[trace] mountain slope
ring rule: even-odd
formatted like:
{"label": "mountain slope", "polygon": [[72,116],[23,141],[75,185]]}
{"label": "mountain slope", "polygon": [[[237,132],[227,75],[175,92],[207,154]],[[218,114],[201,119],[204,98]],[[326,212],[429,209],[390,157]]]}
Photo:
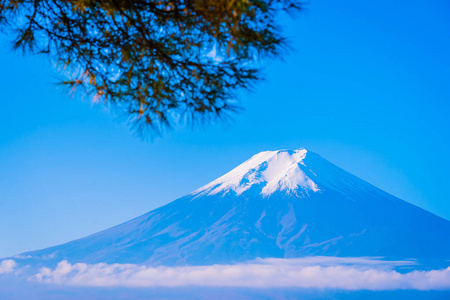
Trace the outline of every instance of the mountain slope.
{"label": "mountain slope", "polygon": [[55,263],[67,258],[71,262],[144,263],[170,265],[226,263],[253,259],[259,257],[297,257],[307,255],[368,256],[382,256],[392,258],[423,258],[450,259],[450,222],[386,193],[364,181],[333,165],[318,155],[305,149],[299,149],[294,151],[286,150],[261,152],[223,176],[188,195],[130,221],[90,236],[58,246],[23,254],[30,262]]}

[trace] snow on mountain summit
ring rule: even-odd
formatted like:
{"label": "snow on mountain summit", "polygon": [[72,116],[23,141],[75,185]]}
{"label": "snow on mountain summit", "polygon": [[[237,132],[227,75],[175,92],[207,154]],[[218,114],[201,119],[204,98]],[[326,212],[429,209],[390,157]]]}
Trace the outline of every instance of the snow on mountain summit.
{"label": "snow on mountain summit", "polygon": [[305,148],[301,148],[296,150],[288,150],[266,151],[260,152],[229,172],[192,193],[192,195],[212,195],[234,191],[237,196],[253,187],[262,189],[259,192],[266,197],[278,191],[283,191],[287,193],[303,193],[316,192],[320,190],[317,184],[309,177],[305,174],[304,169],[308,167],[303,162],[308,152]]}

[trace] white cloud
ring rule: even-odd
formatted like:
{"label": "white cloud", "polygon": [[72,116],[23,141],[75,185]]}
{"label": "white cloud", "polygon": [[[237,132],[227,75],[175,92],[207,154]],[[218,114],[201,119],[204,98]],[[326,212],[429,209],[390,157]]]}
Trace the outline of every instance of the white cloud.
{"label": "white cloud", "polygon": [[13,256],[13,258],[18,259],[28,259],[33,257],[30,255],[22,255],[21,254]]}
{"label": "white cloud", "polygon": [[323,288],[332,288],[350,290],[385,290],[408,289],[424,290],[441,289],[450,289],[450,268],[430,271],[414,271],[403,274],[391,268],[395,265],[409,265],[414,263],[406,261],[392,262],[362,258],[339,258],[314,257],[301,259],[263,259],[240,264],[228,265],[170,267],[154,267],[130,264],[87,264],[83,263],[71,264],[66,261],[61,261],[55,269],[43,268],[31,278],[41,282],[71,285],[86,286],[168,287],[189,286],[230,287],[255,287],[259,288],[280,287]]}
{"label": "white cloud", "polygon": [[1,261],[0,266],[0,274],[3,273],[7,273],[11,272],[15,269],[16,265],[16,262],[14,260],[8,259],[9,260],[5,260]]}

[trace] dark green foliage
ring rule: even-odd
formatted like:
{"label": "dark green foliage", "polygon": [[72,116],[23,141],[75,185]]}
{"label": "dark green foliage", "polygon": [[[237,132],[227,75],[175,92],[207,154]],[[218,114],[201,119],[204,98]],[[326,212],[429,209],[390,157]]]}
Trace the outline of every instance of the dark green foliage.
{"label": "dark green foliage", "polygon": [[25,52],[47,54],[61,66],[67,79],[62,82],[72,91],[81,89],[96,101],[117,104],[128,113],[133,123],[141,129],[149,127],[156,133],[172,124],[188,120],[195,122],[221,116],[236,109],[234,92],[239,88],[248,88],[261,77],[256,62],[261,57],[276,57],[282,54],[285,42],[277,25],[277,16],[280,11],[292,13],[300,9],[298,1],[292,0],[135,0],[126,1],[116,0],[71,0],[67,1],[53,0],[0,0],[0,29],[14,33],[14,47]]}

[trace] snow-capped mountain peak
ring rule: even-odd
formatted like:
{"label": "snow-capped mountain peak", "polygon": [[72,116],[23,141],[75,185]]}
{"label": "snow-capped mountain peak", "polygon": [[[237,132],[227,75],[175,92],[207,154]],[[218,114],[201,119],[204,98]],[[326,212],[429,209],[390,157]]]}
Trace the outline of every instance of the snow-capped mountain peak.
{"label": "snow-capped mountain peak", "polygon": [[87,237],[54,247],[22,254],[22,265],[54,265],[65,258],[73,262],[142,263],[160,265],[213,264],[246,261],[257,258],[284,258],[310,255],[355,256],[374,256],[434,259],[449,259],[450,247],[450,222],[388,194],[329,162],[314,152],[302,148],[297,150],[266,151],[255,155],[228,173],[194,192],[127,222]]}
{"label": "snow-capped mountain peak", "polygon": [[192,195],[212,195],[234,191],[237,196],[253,187],[259,187],[261,195],[268,196],[278,191],[283,191],[287,193],[308,192],[316,192],[320,190],[315,182],[309,177],[305,173],[302,169],[307,168],[303,162],[308,152],[305,148],[301,148],[296,150],[286,150],[268,151],[260,152],[229,172],[208,184],[193,192]]}

